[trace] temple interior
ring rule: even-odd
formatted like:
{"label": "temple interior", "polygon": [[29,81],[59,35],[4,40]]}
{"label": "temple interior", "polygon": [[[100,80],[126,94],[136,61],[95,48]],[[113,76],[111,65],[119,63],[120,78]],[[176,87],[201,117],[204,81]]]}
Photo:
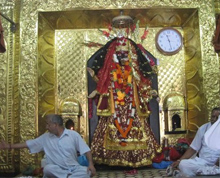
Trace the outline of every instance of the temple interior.
{"label": "temple interior", "polygon": [[[219,91],[220,87],[220,63],[219,59],[220,47],[220,0],[196,0],[192,1],[180,0],[144,0],[129,1],[123,0],[111,0],[102,1],[92,0],[88,1],[74,0],[0,0],[0,36],[1,40],[0,57],[0,89],[0,139],[10,143],[18,143],[35,138],[46,132],[45,115],[53,113],[62,115],[65,122],[69,118],[74,121],[76,129],[90,147],[99,121],[99,116],[95,115],[94,103],[88,99],[90,84],[87,69],[87,64],[92,55],[102,46],[108,42],[110,38],[106,34],[115,17],[122,15],[129,16],[133,21],[136,28],[130,37],[135,43],[140,44],[155,57],[156,69],[156,75],[152,78],[152,88],[157,91],[158,99],[154,98],[149,101],[150,114],[145,117],[154,136],[159,145],[164,146],[164,142],[172,146],[176,144],[178,139],[193,139],[199,127],[210,120],[210,113],[214,107],[220,107]],[[0,177],[21,176],[23,171],[31,166],[36,168],[40,167],[44,153],[30,154],[28,149],[11,150],[0,150]],[[121,169],[115,165],[106,166],[103,162],[104,166],[97,167],[97,177],[166,177],[165,171],[153,169],[149,166],[140,168],[136,175],[128,165]],[[159,49],[157,39],[161,31],[170,28],[178,32],[182,40],[181,45],[173,54]]]}

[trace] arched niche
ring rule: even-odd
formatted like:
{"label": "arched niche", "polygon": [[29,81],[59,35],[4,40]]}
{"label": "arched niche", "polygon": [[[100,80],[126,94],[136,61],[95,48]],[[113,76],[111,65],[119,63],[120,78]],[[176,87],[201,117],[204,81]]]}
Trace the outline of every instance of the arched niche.
{"label": "arched niche", "polygon": [[172,92],[166,96],[164,100],[163,107],[165,126],[165,134],[179,134],[186,133],[187,123],[187,107],[185,99],[185,96],[177,92]]}

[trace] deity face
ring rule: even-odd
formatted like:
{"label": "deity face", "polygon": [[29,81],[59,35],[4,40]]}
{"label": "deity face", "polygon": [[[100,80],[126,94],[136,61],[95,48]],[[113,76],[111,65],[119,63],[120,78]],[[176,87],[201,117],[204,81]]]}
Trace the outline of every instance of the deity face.
{"label": "deity face", "polygon": [[123,57],[120,61],[120,65],[123,66],[127,65],[126,64],[126,61],[128,61],[128,59],[124,58]]}
{"label": "deity face", "polygon": [[123,65],[124,65],[125,62],[128,61],[128,51],[117,51],[116,54],[120,64]]}

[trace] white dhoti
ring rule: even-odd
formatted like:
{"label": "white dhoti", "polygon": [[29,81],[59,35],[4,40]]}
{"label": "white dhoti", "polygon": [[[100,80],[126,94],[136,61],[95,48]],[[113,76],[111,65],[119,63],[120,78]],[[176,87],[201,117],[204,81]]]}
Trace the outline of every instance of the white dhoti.
{"label": "white dhoti", "polygon": [[44,174],[44,178],[75,178],[90,178],[90,172],[89,172],[87,167],[83,166],[77,165],[68,170],[63,169],[56,165],[51,164],[47,164],[44,168],[43,170]]}
{"label": "white dhoti", "polygon": [[182,175],[183,176],[188,177],[192,177],[197,175],[198,170],[202,167],[208,166],[208,163],[204,160],[200,158],[196,157],[192,159],[186,159],[181,161],[179,165],[179,169]]}
{"label": "white dhoti", "polygon": [[[206,132],[206,129],[205,129],[202,133],[200,129],[200,133],[197,135],[200,135],[200,138],[196,136],[196,140],[198,138],[201,140],[202,144],[201,149],[194,149],[197,148],[195,144],[193,144],[197,142],[196,141],[190,145],[194,150],[199,151],[199,157],[197,157],[190,159],[181,160],[180,164],[179,165],[180,172],[183,176],[188,177],[192,177],[198,175],[212,175],[219,174],[220,170],[219,171],[219,167],[215,166],[215,163],[219,160],[220,154],[220,146],[219,141],[220,143],[220,136],[219,138],[220,132],[220,117]],[[202,128],[206,128],[208,128],[206,126]]]}
{"label": "white dhoti", "polygon": [[202,167],[197,171],[197,175],[216,175],[220,174],[220,167],[213,165],[215,166],[208,166]]}

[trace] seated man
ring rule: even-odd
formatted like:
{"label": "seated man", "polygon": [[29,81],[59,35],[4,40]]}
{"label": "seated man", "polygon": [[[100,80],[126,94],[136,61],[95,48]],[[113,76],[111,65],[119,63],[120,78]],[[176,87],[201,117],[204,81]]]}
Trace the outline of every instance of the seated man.
{"label": "seated man", "polygon": [[[180,176],[192,177],[198,175],[205,175],[205,172],[202,173],[200,169],[205,170],[211,168],[212,168],[212,175],[216,174],[220,174],[220,170],[215,165],[217,164],[220,154],[220,148],[215,149],[211,148],[210,147],[207,143],[204,138],[207,133],[207,131],[212,131],[208,129],[212,129],[216,127],[216,125],[219,125],[220,119],[217,118],[219,118],[220,110],[219,108],[214,108],[211,113],[211,117],[210,122],[203,125],[199,128],[197,133],[189,148],[187,150],[182,157],[171,165],[174,168],[178,166],[179,170],[180,171],[174,170],[173,175],[177,177]],[[198,156],[191,158],[194,154],[199,154],[199,158]],[[215,137],[219,139],[219,136]]]}
{"label": "seated man", "polygon": [[[31,153],[37,153],[44,150],[46,156],[47,162],[43,170],[45,176],[49,178],[67,178],[65,177],[71,178],[75,177],[80,178],[90,178],[90,176],[94,176],[96,173],[95,167],[94,167],[91,153],[89,148],[85,142],[82,138],[77,132],[68,130],[64,128],[63,124],[63,120],[61,116],[55,114],[51,114],[46,116],[46,127],[49,132],[42,135],[35,139],[29,140],[23,143],[9,144],[3,141],[0,144],[0,149],[11,149],[28,148]],[[89,162],[89,166],[87,167],[79,165],[77,158],[77,150],[82,154],[86,154],[87,158]]]}

